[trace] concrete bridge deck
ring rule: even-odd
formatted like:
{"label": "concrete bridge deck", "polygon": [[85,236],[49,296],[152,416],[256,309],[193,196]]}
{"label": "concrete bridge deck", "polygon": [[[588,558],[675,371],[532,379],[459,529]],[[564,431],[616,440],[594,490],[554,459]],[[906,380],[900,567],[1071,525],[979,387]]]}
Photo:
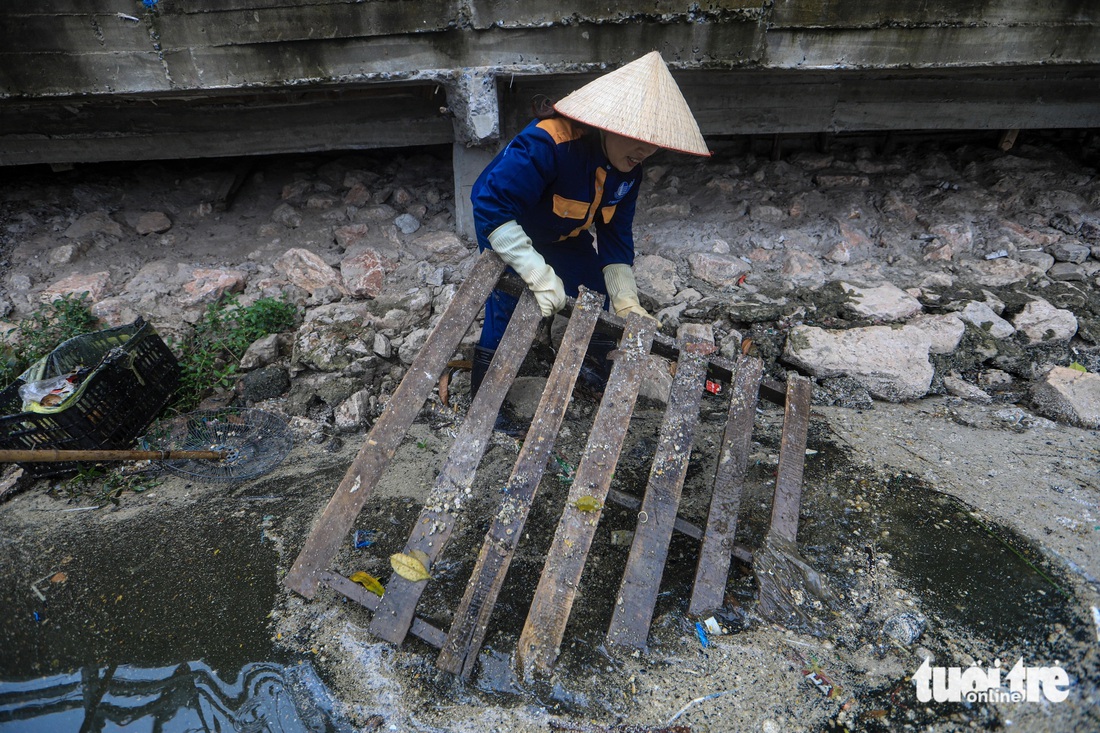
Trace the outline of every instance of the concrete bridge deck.
{"label": "concrete bridge deck", "polygon": [[157,0],[46,0],[0,8],[0,166],[220,156],[453,144],[459,195],[489,156],[527,120],[530,99],[536,92],[557,98],[601,72],[656,48],[670,64],[706,136],[857,131],[1064,128],[1100,128],[1100,4],[1086,0],[904,0],[853,3],[801,0],[654,0],[643,5],[621,0],[581,0],[567,5],[541,0]]}

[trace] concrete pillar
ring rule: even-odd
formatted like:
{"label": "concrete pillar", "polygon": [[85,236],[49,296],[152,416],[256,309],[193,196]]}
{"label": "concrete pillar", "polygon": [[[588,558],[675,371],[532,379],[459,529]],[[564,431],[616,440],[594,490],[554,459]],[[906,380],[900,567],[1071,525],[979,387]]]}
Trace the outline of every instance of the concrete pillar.
{"label": "concrete pillar", "polygon": [[472,215],[472,207],[470,196],[474,182],[498,151],[499,143],[481,147],[469,147],[464,143],[456,141],[453,145],[453,160],[456,226],[457,233],[472,240],[476,239]]}
{"label": "concrete pillar", "polygon": [[474,182],[500,148],[500,108],[494,69],[464,69],[447,85],[448,103],[454,127],[453,161],[455,196],[456,230],[462,236],[475,239],[470,194]]}

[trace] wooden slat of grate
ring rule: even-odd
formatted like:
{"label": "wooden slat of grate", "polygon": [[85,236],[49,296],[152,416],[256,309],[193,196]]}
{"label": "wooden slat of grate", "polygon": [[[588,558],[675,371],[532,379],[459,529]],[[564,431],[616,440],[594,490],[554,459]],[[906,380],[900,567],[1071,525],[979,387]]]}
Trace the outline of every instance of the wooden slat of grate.
{"label": "wooden slat of grate", "polygon": [[491,614],[553,447],[572,393],[581,364],[603,304],[604,295],[582,289],[572,313],[547,384],[518,458],[504,490],[502,503],[487,534],[463,598],[457,610],[447,639],[437,659],[437,667],[468,678],[471,674],[486,633]]}
{"label": "wooden slat of grate", "polygon": [[[478,466],[487,448],[496,417],[506,394],[531,346],[541,319],[541,311],[529,289],[521,297],[491,364],[453,444],[443,468],[438,476],[404,549],[405,553],[421,549],[429,559],[429,567],[441,555],[451,536],[456,514],[472,483]],[[416,605],[428,581],[412,582],[394,573],[386,585],[386,590],[369,630],[378,637],[398,645],[403,641],[414,616]]]}
{"label": "wooden slat of grate", "polygon": [[789,374],[787,384],[787,395],[778,468],[769,533],[774,533],[792,543],[796,543],[802,488],[802,482],[808,431],[810,403],[812,394],[812,383],[810,379],[794,374]]}
{"label": "wooden slat of grate", "polygon": [[642,369],[648,360],[655,327],[654,321],[632,313],[628,318],[615,363],[568,497],[568,502],[558,526],[517,648],[517,664],[524,678],[530,678],[535,671],[548,674],[557,658],[561,642],[601,511],[584,511],[577,506],[578,500],[588,497],[601,506],[606,496],[638,394]]}
{"label": "wooden slat of grate", "polygon": [[[368,591],[360,585],[341,575],[328,571],[322,571],[317,574],[318,580],[348,598],[373,611],[377,611],[380,600],[376,595]],[[438,649],[442,645],[445,638],[445,633],[436,627],[415,617],[410,626],[409,632]]]}
{"label": "wooden slat of grate", "polygon": [[387,408],[372,427],[364,443],[314,527],[284,581],[287,587],[311,599],[316,591],[319,572],[328,569],[340,545],[346,538],[356,518],[449,360],[505,267],[499,256],[488,250],[480,255],[473,269],[444,313],[393,395]]}
{"label": "wooden slat of grate", "polygon": [[753,427],[763,366],[761,360],[743,356],[739,361],[731,390],[729,411],[718,462],[706,528],[700,548],[689,613],[696,615],[719,608],[723,605],[732,552],[734,548],[740,501],[748,466]]}
{"label": "wooden slat of grate", "polygon": [[706,361],[685,348],[681,351],[648,482],[626,567],[606,637],[608,645],[644,649],[646,644],[691,453],[706,374]]}

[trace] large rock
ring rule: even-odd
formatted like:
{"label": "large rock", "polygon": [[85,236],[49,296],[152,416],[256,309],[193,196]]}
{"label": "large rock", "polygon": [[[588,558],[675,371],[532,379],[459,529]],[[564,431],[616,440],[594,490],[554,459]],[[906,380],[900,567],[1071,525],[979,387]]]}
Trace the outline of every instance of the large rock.
{"label": "large rock", "polygon": [[995,313],[989,305],[975,301],[970,301],[958,315],[961,319],[988,333],[994,338],[1003,339],[1008,337],[1015,333],[1015,328],[1008,322]]}
{"label": "large rock", "polygon": [[739,258],[734,256],[713,253],[698,252],[688,255],[688,261],[692,275],[716,287],[733,287],[741,275],[750,271],[751,266]]}
{"label": "large rock", "polygon": [[428,233],[417,238],[412,244],[415,247],[421,248],[427,252],[429,260],[435,264],[442,264],[453,265],[463,260],[471,251],[455,233],[447,231],[437,231]]}
{"label": "large rock", "polygon": [[300,248],[292,248],[273,262],[275,269],[286,277],[291,284],[312,294],[325,288],[333,288],[342,293],[347,293],[339,274],[319,256],[311,251]]}
{"label": "large rock", "polygon": [[927,394],[934,372],[928,358],[931,346],[929,335],[919,328],[877,326],[839,331],[832,331],[810,326],[797,326],[789,332],[784,352],[784,360],[807,371],[818,378],[848,376],[857,380],[875,397],[893,402],[915,399]]}
{"label": "large rock", "polygon": [[1100,375],[1076,370],[1064,367],[1055,367],[1043,379],[1032,386],[1030,395],[1037,412],[1048,418],[1080,427],[1093,429],[1100,428]]}
{"label": "large rock", "polygon": [[1031,276],[1041,274],[1038,268],[1032,265],[1008,258],[1000,258],[992,260],[976,260],[967,263],[975,282],[983,286],[992,287],[1001,287],[1026,281]]}
{"label": "large rock", "polygon": [[41,292],[40,297],[41,302],[51,302],[59,299],[64,296],[78,296],[83,293],[87,294],[88,303],[94,303],[104,298],[110,286],[110,273],[105,271],[85,275],[77,274],[62,279],[48,286]]}
{"label": "large rock", "polygon": [[1077,333],[1078,321],[1071,311],[1057,308],[1045,300],[1038,298],[1028,303],[1021,312],[1014,317],[1012,322],[1017,331],[1024,333],[1030,344],[1057,341],[1068,341]]}
{"label": "large rock", "polygon": [[345,288],[352,297],[359,298],[374,298],[381,294],[385,285],[386,272],[396,266],[397,262],[383,255],[374,249],[366,249],[341,261],[340,266],[341,274]]}
{"label": "large rock", "polygon": [[824,285],[826,277],[822,263],[810,253],[801,251],[792,251],[785,254],[780,272],[785,283],[794,288],[804,287],[812,289],[817,289]]}
{"label": "large rock", "polygon": [[890,283],[875,287],[864,288],[844,282],[840,283],[841,288],[851,299],[845,304],[847,309],[862,317],[874,320],[889,322],[904,320],[921,312],[922,306],[916,298]]}
{"label": "large rock", "polygon": [[294,340],[292,362],[300,366],[310,367],[325,372],[339,371],[371,352],[368,342],[373,342],[373,334],[365,326],[370,313],[362,302],[353,304],[335,303],[312,309],[307,313],[305,321],[299,329]]}
{"label": "large rock", "polygon": [[651,295],[661,303],[672,301],[679,289],[680,284],[676,271],[675,263],[659,255],[641,255],[636,258],[634,264],[634,273],[640,290]]}
{"label": "large rock", "polygon": [[907,326],[924,330],[931,340],[931,353],[938,354],[948,354],[953,353],[961,341],[965,333],[965,324],[955,314],[939,314],[935,315],[920,315],[907,322]]}
{"label": "large rock", "polygon": [[78,239],[97,234],[103,234],[118,237],[122,236],[122,228],[120,224],[112,219],[106,212],[101,211],[83,215],[63,232],[63,236],[70,239]]}
{"label": "large rock", "polygon": [[137,233],[144,236],[149,234],[165,232],[172,228],[172,223],[169,217],[164,212],[156,211],[151,211],[140,215],[133,225]]}
{"label": "large rock", "polygon": [[196,268],[193,272],[191,281],[182,285],[185,293],[179,300],[184,307],[217,302],[227,293],[234,293],[244,291],[247,274],[239,270]]}

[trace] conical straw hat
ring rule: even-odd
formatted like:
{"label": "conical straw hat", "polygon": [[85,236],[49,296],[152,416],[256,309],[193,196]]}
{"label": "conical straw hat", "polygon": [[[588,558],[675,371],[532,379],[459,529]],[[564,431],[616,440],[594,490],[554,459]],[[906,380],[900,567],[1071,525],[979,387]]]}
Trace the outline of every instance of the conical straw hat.
{"label": "conical straw hat", "polygon": [[570,94],[554,105],[557,112],[578,122],[675,151],[709,157],[709,151],[691,111],[659,52],[654,51],[593,81]]}

